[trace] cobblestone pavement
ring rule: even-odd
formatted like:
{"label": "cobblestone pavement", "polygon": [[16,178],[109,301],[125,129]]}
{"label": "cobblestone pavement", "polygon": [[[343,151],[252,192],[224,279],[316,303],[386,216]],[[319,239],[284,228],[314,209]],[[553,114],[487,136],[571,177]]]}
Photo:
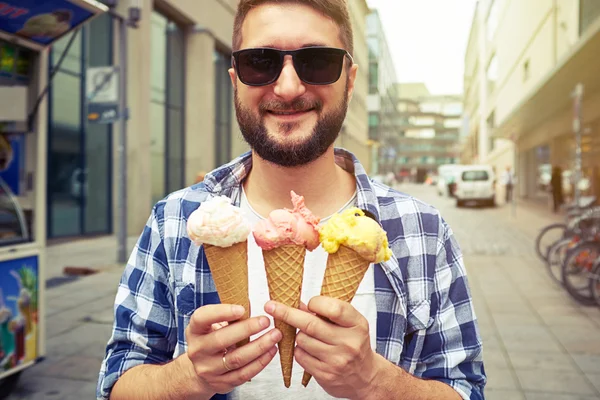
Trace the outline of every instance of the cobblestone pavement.
{"label": "cobblestone pavement", "polygon": [[[463,250],[484,342],[484,358],[489,381],[486,392],[486,399],[518,400],[600,400],[600,312],[597,308],[580,306],[550,280],[542,264],[533,253],[534,236],[541,227],[556,220],[555,216],[531,206],[519,205],[514,216],[511,207],[457,209],[452,199],[438,197],[434,187],[409,185],[400,189],[436,206],[453,229]],[[17,389],[8,399],[48,399],[77,400],[94,398],[97,375],[112,322],[112,304],[121,269],[113,266],[100,273],[52,288],[47,293],[47,359],[24,372]],[[92,259],[102,265],[102,254],[107,254],[106,264],[113,262],[114,250],[107,244],[85,250],[82,244],[54,246],[49,251],[50,270],[59,272],[67,263],[80,266],[83,260]],[[73,253],[74,260],[65,255]]]}

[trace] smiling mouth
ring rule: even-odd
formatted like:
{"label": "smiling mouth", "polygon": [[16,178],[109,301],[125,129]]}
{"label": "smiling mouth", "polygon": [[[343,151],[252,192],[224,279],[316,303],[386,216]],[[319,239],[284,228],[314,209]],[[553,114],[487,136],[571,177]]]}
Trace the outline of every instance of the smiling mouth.
{"label": "smiling mouth", "polygon": [[312,109],[302,110],[281,111],[268,110],[267,112],[270,114],[277,116],[291,116],[304,114],[314,110],[314,108],[310,108]]}

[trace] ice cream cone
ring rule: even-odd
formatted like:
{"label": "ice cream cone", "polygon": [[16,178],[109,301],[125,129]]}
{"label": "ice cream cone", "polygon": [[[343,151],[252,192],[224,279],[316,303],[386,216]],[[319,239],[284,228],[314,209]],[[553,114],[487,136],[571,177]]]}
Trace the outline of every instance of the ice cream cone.
{"label": "ice cream cone", "polygon": [[[248,290],[248,272],[247,249],[247,240],[228,247],[219,247],[208,244],[204,244],[205,253],[210,266],[212,276],[219,295],[221,303],[240,305],[245,308],[245,313],[239,320],[249,319],[250,313],[250,304]],[[249,338],[237,343],[238,348],[249,342]]]}
{"label": "ice cream cone", "polygon": [[[286,245],[270,250],[264,250],[263,254],[270,296],[271,299],[278,302],[294,308],[299,308],[301,295],[306,249],[303,245]],[[282,321],[275,319],[275,327],[282,332],[282,338],[278,345],[281,365],[284,380],[284,384],[288,389],[291,384],[291,378],[294,356],[294,351],[296,332],[296,328]]]}
{"label": "ice cream cone", "polygon": [[[321,291],[321,295],[341,300],[347,302],[351,302],[365,274],[369,267],[370,262],[353,250],[348,247],[341,245],[336,253],[329,254]],[[307,386],[311,378],[310,373],[304,372],[302,382],[303,386]]]}

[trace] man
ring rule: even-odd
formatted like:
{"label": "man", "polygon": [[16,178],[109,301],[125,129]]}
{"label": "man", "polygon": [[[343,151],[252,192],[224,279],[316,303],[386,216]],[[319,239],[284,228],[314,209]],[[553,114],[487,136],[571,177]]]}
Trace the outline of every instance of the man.
{"label": "man", "polygon": [[[353,93],[358,66],[353,63],[352,28],[344,0],[240,0],[235,20],[231,77],[235,92],[236,115],[243,135],[253,151],[207,175],[203,183],[173,194],[156,205],[123,275],[116,300],[114,329],[100,374],[98,399],[239,399],[323,399],[336,398],[365,399],[482,399],[485,382],[481,343],[461,255],[451,231],[435,209],[415,199],[369,180],[358,160],[348,152],[333,148]],[[228,196],[256,222],[277,208],[290,207],[290,189],[302,194],[311,212],[324,218],[353,205],[369,212],[385,228],[394,255],[390,261],[371,266],[352,304],[318,296],[326,260],[321,248],[307,254],[301,311],[268,301],[263,264],[250,235],[248,248],[251,318],[229,325],[244,313],[240,306],[220,304],[203,250],[191,243],[184,230],[188,216],[205,200],[218,195]],[[275,347],[282,334],[276,329],[268,330],[273,316],[299,328],[291,388],[284,388]],[[315,377],[305,389],[300,383],[303,369]],[[233,345],[248,336],[252,341],[238,349]]]}
{"label": "man", "polygon": [[514,176],[511,170],[511,166],[507,166],[504,174],[503,179],[505,187],[505,196],[506,204],[508,204],[512,202],[513,191],[514,187]]}

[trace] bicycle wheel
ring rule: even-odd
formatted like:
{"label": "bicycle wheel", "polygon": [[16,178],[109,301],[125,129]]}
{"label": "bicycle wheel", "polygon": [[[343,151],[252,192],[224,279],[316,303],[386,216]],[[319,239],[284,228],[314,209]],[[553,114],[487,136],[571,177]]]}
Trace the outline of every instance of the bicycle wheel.
{"label": "bicycle wheel", "polygon": [[547,256],[546,266],[550,276],[556,283],[562,286],[563,285],[562,278],[562,266],[566,257],[567,252],[573,245],[573,239],[562,239],[550,247],[548,251]]}
{"label": "bicycle wheel", "polygon": [[562,239],[567,228],[566,224],[560,223],[556,223],[548,226],[542,229],[538,235],[535,242],[536,252],[539,258],[547,263],[547,258],[548,252],[552,245],[558,242],[558,240]]}
{"label": "bicycle wheel", "polygon": [[595,304],[590,288],[589,280],[591,275],[592,268],[596,259],[600,258],[600,243],[594,242],[584,242],[573,248],[567,252],[567,256],[562,267],[562,280],[565,288],[570,295],[577,301],[584,305],[591,305]]}
{"label": "bicycle wheel", "polygon": [[590,286],[590,291],[597,305],[600,307],[600,258],[596,260],[596,261],[589,280]]}

